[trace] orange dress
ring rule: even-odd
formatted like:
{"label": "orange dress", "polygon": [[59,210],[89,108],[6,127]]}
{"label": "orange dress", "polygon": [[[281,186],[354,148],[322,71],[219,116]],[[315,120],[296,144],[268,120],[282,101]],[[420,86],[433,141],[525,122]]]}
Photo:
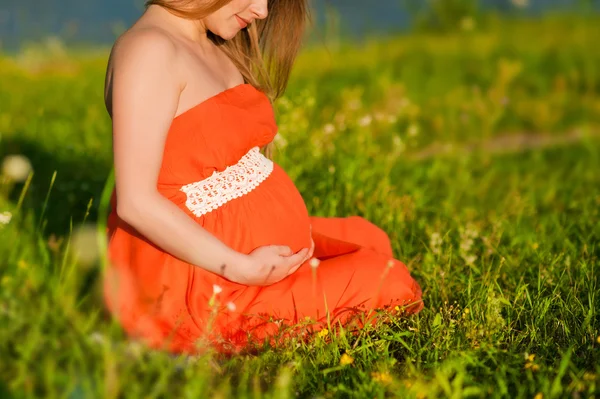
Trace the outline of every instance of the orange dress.
{"label": "orange dress", "polygon": [[104,295],[108,309],[114,314],[127,333],[143,340],[150,346],[176,352],[195,353],[199,342],[206,342],[223,352],[238,351],[248,347],[250,342],[272,339],[282,331],[279,327],[303,324],[307,318],[315,322],[309,331],[316,331],[329,322],[347,322],[367,310],[400,306],[408,313],[418,312],[423,307],[420,288],[403,263],[394,259],[389,239],[383,230],[361,217],[331,218],[311,217],[299,192],[290,178],[278,165],[260,154],[258,149],[273,140],[277,132],[273,109],[266,95],[249,84],[243,84],[223,91],[174,118],[167,137],[157,187],[160,193],[174,203],[204,228],[236,251],[248,254],[260,245],[288,245],[295,252],[310,245],[311,233],[315,246],[313,257],[321,260],[317,268],[307,260],[294,274],[271,286],[247,286],[235,283],[172,256],[151,243],[120,219],[115,213],[117,197],[113,192],[112,209],[108,222],[108,266],[104,279]]}

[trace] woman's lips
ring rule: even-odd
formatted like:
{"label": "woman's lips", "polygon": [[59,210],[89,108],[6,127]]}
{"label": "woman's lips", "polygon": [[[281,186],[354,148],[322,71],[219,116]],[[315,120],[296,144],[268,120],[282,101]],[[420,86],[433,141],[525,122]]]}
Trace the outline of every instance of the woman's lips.
{"label": "woman's lips", "polygon": [[248,26],[249,23],[237,15],[235,15],[239,24],[242,29]]}

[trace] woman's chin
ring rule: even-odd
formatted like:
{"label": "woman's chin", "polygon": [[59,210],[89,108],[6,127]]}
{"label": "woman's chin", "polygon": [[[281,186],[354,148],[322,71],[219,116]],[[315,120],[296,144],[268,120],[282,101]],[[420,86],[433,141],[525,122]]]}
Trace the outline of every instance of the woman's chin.
{"label": "woman's chin", "polygon": [[221,38],[226,41],[233,39],[240,31],[240,29],[236,29],[238,30],[225,31],[221,32],[215,32],[215,34]]}

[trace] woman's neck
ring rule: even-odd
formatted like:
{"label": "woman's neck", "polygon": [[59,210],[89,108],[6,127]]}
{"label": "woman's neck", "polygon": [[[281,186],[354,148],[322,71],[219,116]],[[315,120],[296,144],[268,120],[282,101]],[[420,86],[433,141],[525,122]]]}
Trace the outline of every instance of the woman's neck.
{"label": "woman's neck", "polygon": [[145,14],[157,19],[161,22],[170,26],[186,38],[195,42],[201,42],[207,40],[207,31],[203,20],[193,20],[184,18],[174,14],[168,10],[158,5],[150,5],[146,10]]}

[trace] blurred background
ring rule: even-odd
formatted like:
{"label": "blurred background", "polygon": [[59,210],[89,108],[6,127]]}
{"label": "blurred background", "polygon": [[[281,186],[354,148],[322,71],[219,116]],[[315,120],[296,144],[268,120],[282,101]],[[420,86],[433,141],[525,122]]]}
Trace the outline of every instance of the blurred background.
{"label": "blurred background", "polygon": [[[190,372],[178,373],[170,357],[144,357],[107,321],[99,286],[112,163],[111,126],[103,101],[104,74],[111,44],[142,12],[141,0],[0,0],[0,326],[0,397],[4,387],[21,397],[120,397],[207,397],[218,390],[220,397],[255,397],[253,392],[275,392],[274,397],[365,397],[507,397],[516,398],[597,397],[600,380],[600,282],[598,247],[600,228],[600,0],[314,0],[314,20],[284,96],[275,103],[278,126],[275,159],[296,183],[312,216],[364,216],[389,234],[396,257],[404,261],[424,289],[426,307],[419,317],[364,339],[367,344],[319,341],[275,352],[254,360],[236,359],[222,369],[211,360]],[[273,383],[274,370],[286,370],[291,361],[302,366]],[[352,366],[338,364],[344,350],[357,359]],[[239,385],[230,389],[224,376],[232,372]]]}
{"label": "blurred background", "polygon": [[[600,53],[595,50],[595,38],[600,37],[599,18],[600,0],[379,0],[375,3],[362,0],[313,0],[313,25],[308,29],[306,44],[296,65],[286,99],[279,103],[281,138],[311,137],[317,154],[329,154],[336,136],[320,131],[341,133],[356,123],[384,133],[372,137],[384,149],[395,148],[418,158],[450,150],[454,144],[473,146],[476,138],[497,149],[575,140],[583,129],[598,123],[598,69]],[[4,133],[0,153],[25,152],[40,169],[30,191],[42,204],[46,194],[42,188],[36,195],[37,185],[57,171],[59,176],[54,190],[62,193],[69,212],[56,212],[48,222],[48,228],[63,231],[70,216],[86,214],[89,198],[97,198],[111,163],[109,122],[102,101],[103,72],[111,43],[143,12],[142,0],[0,0],[0,110],[0,133]],[[79,159],[85,159],[98,165],[79,168]],[[304,110],[288,113],[294,103]],[[359,121],[347,120],[351,112]],[[90,209],[94,216],[97,204]]]}
{"label": "blurred background", "polygon": [[[388,34],[406,31],[412,27],[428,27],[447,30],[456,27],[456,19],[467,16],[474,17],[483,13],[497,12],[508,15],[539,16],[549,12],[573,11],[586,12],[598,9],[600,3],[595,0],[410,0],[379,0],[375,3],[362,0],[313,0],[314,14],[317,25],[322,27],[332,14],[337,14],[341,23],[340,29],[344,35],[359,38],[374,34]],[[121,32],[135,20],[143,10],[143,0],[1,0],[0,5],[0,35],[4,49],[16,49],[20,44],[32,41],[38,41],[49,36],[53,36],[70,45],[97,44],[110,44],[117,34]]]}

